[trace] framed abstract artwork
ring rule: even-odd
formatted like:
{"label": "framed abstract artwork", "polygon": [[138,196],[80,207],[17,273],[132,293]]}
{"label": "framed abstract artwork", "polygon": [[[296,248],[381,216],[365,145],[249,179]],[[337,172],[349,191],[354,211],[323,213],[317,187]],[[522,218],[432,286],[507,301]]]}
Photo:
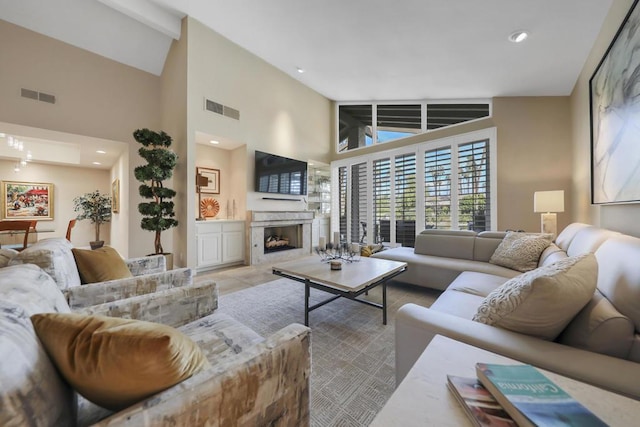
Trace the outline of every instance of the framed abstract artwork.
{"label": "framed abstract artwork", "polygon": [[6,220],[53,220],[53,208],[54,204],[53,191],[53,183],[47,183],[23,182],[15,181],[2,181],[2,195],[4,202],[4,206],[2,210],[2,218]]}
{"label": "framed abstract artwork", "polygon": [[640,203],[640,30],[640,9],[636,7],[639,0],[635,0],[630,10],[590,80],[591,154],[591,191],[593,204],[626,203]]}
{"label": "framed abstract artwork", "polygon": [[197,175],[201,175],[207,179],[207,185],[199,187],[201,193],[216,194],[220,194],[220,170],[201,167],[197,167]]}

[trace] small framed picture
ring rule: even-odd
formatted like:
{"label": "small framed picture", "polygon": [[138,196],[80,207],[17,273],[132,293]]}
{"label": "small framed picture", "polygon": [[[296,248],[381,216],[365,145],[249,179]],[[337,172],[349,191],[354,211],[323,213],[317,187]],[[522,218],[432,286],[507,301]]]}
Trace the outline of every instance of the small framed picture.
{"label": "small framed picture", "polygon": [[54,203],[52,183],[44,183],[9,181],[2,181],[2,195],[4,202],[4,207],[2,210],[2,218],[6,220],[53,220],[53,209]]}
{"label": "small framed picture", "polygon": [[112,183],[112,212],[114,213],[118,213],[119,211],[119,187],[120,187],[119,183],[119,179],[115,179]]}
{"label": "small framed picture", "polygon": [[[197,175],[205,177],[207,180],[207,186],[199,186],[200,192],[208,194],[220,194],[220,169],[214,169],[201,167],[197,167]],[[196,183],[198,180],[196,177]]]}

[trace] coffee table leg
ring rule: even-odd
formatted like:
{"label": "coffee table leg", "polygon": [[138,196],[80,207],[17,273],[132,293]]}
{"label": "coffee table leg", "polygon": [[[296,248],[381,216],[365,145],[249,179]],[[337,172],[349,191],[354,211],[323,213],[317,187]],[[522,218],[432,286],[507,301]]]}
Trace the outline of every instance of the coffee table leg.
{"label": "coffee table leg", "polygon": [[309,281],[305,279],[305,326],[309,326],[309,308],[310,288]]}
{"label": "coffee table leg", "polygon": [[383,325],[387,325],[387,285],[386,280],[382,283],[383,291]]}

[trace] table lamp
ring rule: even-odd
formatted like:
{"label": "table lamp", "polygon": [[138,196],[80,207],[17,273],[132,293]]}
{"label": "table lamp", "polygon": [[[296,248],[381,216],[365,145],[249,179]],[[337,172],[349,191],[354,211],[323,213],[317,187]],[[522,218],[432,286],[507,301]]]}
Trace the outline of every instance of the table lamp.
{"label": "table lamp", "polygon": [[557,227],[557,212],[564,212],[564,190],[556,190],[554,191],[542,191],[534,192],[534,213],[541,213],[541,229],[542,233],[549,233],[556,237]]}

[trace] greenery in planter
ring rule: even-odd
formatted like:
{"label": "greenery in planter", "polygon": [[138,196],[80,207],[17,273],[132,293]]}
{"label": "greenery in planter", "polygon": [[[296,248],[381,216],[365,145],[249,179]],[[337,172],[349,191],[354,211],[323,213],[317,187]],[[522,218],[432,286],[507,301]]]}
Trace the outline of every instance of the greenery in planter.
{"label": "greenery in planter", "polygon": [[103,194],[98,190],[94,191],[74,198],[74,212],[80,212],[76,219],[79,220],[90,219],[91,223],[95,225],[95,240],[96,242],[100,241],[100,227],[102,223],[110,222],[111,218],[111,197]]}
{"label": "greenery in planter", "polygon": [[137,208],[143,216],[141,223],[142,229],[155,232],[155,254],[163,254],[164,252],[161,242],[161,232],[179,224],[175,217],[174,204],[171,200],[177,193],[172,189],[164,187],[163,182],[171,178],[177,163],[177,155],[169,149],[172,143],[172,138],[163,131],[158,133],[145,128],[136,130],[133,134],[136,141],[143,145],[138,151],[139,155],[147,161],[146,165],[139,166],[134,169],[135,178],[142,183],[139,187],[139,193],[142,197],[152,201],[140,203]]}

